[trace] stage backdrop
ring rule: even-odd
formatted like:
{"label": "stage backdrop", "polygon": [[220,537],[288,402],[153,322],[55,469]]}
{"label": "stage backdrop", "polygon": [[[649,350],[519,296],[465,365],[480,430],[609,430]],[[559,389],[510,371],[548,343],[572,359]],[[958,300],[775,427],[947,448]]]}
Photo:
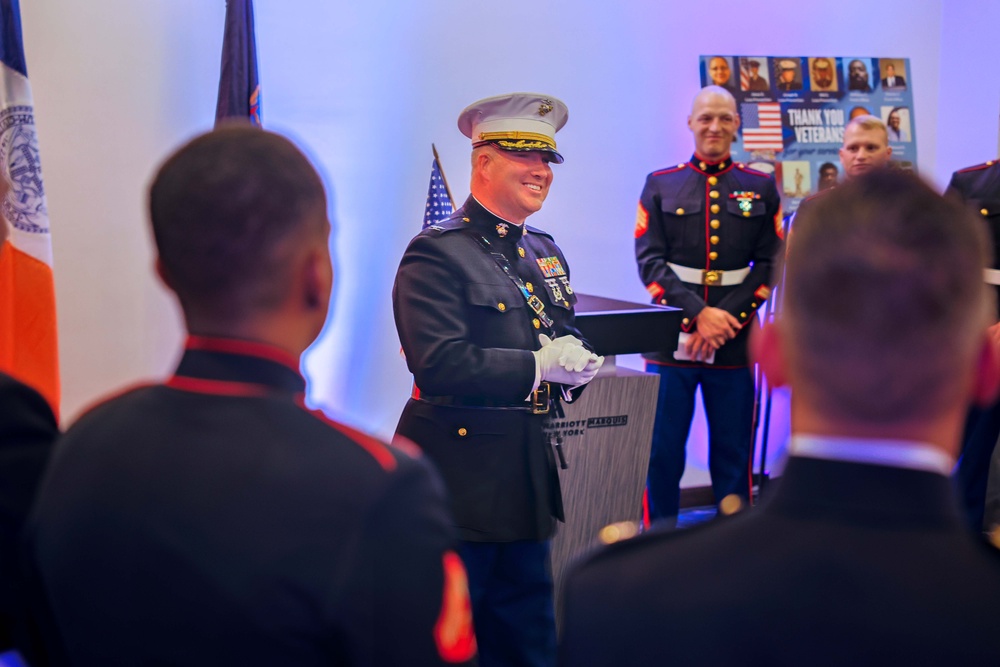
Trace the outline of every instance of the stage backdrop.
{"label": "stage backdrop", "polygon": [[903,168],[914,169],[917,162],[911,71],[908,58],[704,55],[700,59],[701,84],[723,86],[734,94],[741,119],[739,138],[733,145],[733,158],[755,169],[775,175],[785,212],[794,211],[804,197],[835,183],[842,175],[838,152],[842,144],[844,128],[853,116],[868,113],[887,122],[894,161]]}

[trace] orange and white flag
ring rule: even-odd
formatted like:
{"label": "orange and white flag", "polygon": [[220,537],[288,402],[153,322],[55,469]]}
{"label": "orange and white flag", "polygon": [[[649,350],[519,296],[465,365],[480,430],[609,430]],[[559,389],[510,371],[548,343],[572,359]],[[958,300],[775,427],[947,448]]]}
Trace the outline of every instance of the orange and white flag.
{"label": "orange and white flag", "polygon": [[0,171],[5,182],[2,187],[6,192],[0,201],[0,324],[0,369],[38,390],[58,414],[60,391],[58,363],[55,300],[50,232],[34,120],[34,113],[23,48],[18,0],[0,0]]}

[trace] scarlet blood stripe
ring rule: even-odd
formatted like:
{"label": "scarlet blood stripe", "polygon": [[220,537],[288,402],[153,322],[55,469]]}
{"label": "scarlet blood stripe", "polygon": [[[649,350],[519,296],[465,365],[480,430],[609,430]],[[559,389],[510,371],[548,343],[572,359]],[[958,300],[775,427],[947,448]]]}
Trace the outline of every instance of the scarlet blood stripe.
{"label": "scarlet blood stripe", "polygon": [[467,573],[459,556],[451,551],[447,551],[443,557],[444,581],[442,607],[433,631],[435,642],[440,656],[445,662],[460,663],[468,661],[476,654],[477,646],[473,626],[471,603],[469,594]]}

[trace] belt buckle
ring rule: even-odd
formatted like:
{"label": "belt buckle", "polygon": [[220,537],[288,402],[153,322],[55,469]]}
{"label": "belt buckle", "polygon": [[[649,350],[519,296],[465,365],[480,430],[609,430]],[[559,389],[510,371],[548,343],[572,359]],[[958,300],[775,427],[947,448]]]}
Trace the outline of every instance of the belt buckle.
{"label": "belt buckle", "polygon": [[526,300],[529,306],[537,315],[544,311],[544,304],[541,300],[537,295],[532,295]]}
{"label": "belt buckle", "polygon": [[702,281],[704,285],[709,286],[721,283],[723,271],[719,270],[703,270],[703,277]]}
{"label": "belt buckle", "polygon": [[550,384],[547,382],[541,382],[538,388],[531,394],[531,414],[540,415],[548,414],[550,409]]}

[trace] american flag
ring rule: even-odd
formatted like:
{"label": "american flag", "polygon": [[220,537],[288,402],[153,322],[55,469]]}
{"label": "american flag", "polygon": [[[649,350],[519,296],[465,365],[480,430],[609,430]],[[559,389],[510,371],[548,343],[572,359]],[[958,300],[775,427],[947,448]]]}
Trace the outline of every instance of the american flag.
{"label": "american flag", "polygon": [[741,108],[742,133],[744,149],[748,151],[762,150],[780,151],[784,148],[783,144],[780,103],[742,103]]}
{"label": "american flag", "polygon": [[749,59],[745,58],[740,58],[740,74],[741,90],[745,91],[749,90],[750,84]]}
{"label": "american flag", "polygon": [[426,228],[447,218],[454,212],[454,207],[443,176],[436,154],[433,161],[425,209],[425,213],[422,228]]}

